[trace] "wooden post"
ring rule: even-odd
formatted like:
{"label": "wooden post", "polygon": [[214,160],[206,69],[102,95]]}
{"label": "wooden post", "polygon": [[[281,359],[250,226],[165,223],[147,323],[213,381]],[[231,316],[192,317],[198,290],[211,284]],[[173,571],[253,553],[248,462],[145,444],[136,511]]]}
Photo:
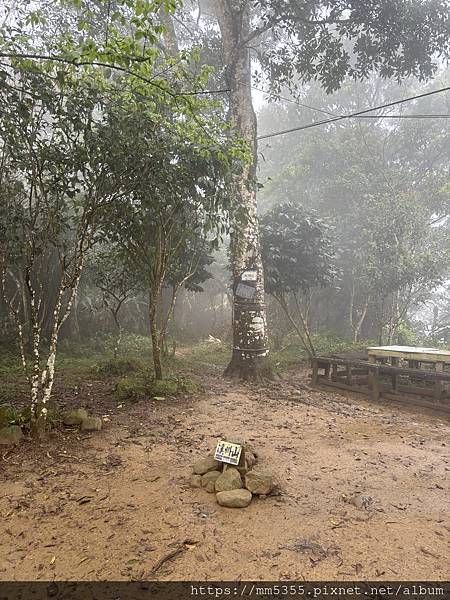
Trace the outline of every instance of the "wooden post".
{"label": "wooden post", "polygon": [[378,401],[380,397],[380,386],[379,373],[379,369],[377,365],[369,365],[369,377],[372,383],[371,394],[373,400]]}
{"label": "wooden post", "polygon": [[324,372],[325,379],[329,380],[330,378],[330,363],[328,363],[325,365]]}
{"label": "wooden post", "polygon": [[318,380],[318,362],[317,358],[314,357],[312,360],[312,382],[313,384],[317,384]]}
{"label": "wooden post", "polygon": [[[397,393],[398,385],[398,377],[396,373],[393,373],[391,377],[391,383],[392,391],[393,393]],[[396,357],[391,357],[391,366],[393,366],[397,367],[399,364],[399,359]]]}
{"label": "wooden post", "polygon": [[[413,369],[418,369],[420,368],[420,364],[419,361],[409,359],[411,360],[406,361],[408,362],[408,368]],[[413,377],[409,377],[409,382],[413,384],[417,383],[417,379]]]}
{"label": "wooden post", "polygon": [[[443,394],[445,388],[444,386],[444,382],[441,380],[439,380],[435,382],[434,387],[434,397],[438,400],[440,400]],[[438,372],[442,373],[444,370],[444,363],[439,361],[435,363],[435,371]]]}
{"label": "wooden post", "polygon": [[347,365],[346,367],[347,377],[347,383],[350,387],[351,386],[353,382],[352,375],[352,367],[351,365]]}
{"label": "wooden post", "polygon": [[337,373],[338,371],[336,362],[332,364],[331,381],[337,381],[338,378]]}
{"label": "wooden post", "polygon": [[376,356],[371,354],[369,354],[368,359],[369,364],[368,373],[368,384],[369,390],[371,390],[373,386],[373,377],[374,371],[371,367],[370,365],[375,365],[376,363]]}

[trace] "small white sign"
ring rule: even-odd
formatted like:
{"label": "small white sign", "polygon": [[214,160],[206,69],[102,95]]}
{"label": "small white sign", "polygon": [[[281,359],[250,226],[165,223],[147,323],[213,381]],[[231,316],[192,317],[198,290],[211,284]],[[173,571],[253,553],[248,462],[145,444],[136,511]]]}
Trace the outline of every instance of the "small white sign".
{"label": "small white sign", "polygon": [[241,445],[230,442],[224,440],[220,440],[217,445],[214,457],[218,461],[234,465],[238,465],[242,449]]}
{"label": "small white sign", "polygon": [[241,280],[244,281],[253,281],[251,282],[257,281],[257,271],[253,270],[247,270],[249,271],[244,271],[241,276]]}
{"label": "small white sign", "polygon": [[239,283],[237,286],[236,291],[236,295],[241,298],[250,299],[250,300],[254,298],[256,293],[256,288],[243,283]]}

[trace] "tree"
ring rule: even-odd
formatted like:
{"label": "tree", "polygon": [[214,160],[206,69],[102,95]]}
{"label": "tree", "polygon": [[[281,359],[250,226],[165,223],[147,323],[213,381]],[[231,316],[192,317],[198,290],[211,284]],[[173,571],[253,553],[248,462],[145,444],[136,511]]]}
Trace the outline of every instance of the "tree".
{"label": "tree", "polygon": [[91,272],[91,277],[95,286],[101,291],[103,306],[110,312],[117,330],[117,335],[113,350],[114,359],[117,359],[119,350],[123,335],[123,328],[120,316],[121,310],[129,299],[136,295],[142,289],[142,285],[135,270],[117,246],[100,247],[90,258],[88,268]]}
{"label": "tree", "polygon": [[[128,183],[131,192],[117,203],[108,218],[108,236],[118,244],[141,277],[148,294],[148,311],[153,352],[153,361],[156,380],[163,377],[161,350],[179,289],[191,286],[201,281],[202,271],[208,262],[208,252],[228,230],[231,214],[236,220],[245,219],[245,214],[233,195],[232,175],[246,163],[246,154],[239,141],[208,137],[208,146],[201,144],[201,140],[191,120],[175,121],[173,129],[167,128],[167,122],[160,122],[160,112],[152,114],[146,105],[138,102],[123,109],[113,109],[108,113],[102,144],[110,149],[107,159],[111,172],[121,172],[124,166],[133,165],[134,171]],[[166,311],[161,311],[163,292],[170,285],[172,292]]]}
{"label": "tree", "polygon": [[[302,344],[310,357],[315,356],[315,350],[312,342],[306,317],[301,305],[301,295],[309,296],[313,288],[331,285],[336,275],[335,258],[332,242],[330,225],[320,218],[312,211],[307,211],[300,204],[286,203],[274,208],[262,218],[262,253],[265,272],[265,281],[266,291],[276,299],[300,338]],[[295,317],[295,313],[300,318],[300,324]]]}
{"label": "tree", "polygon": [[[400,80],[412,74],[424,79],[431,76],[437,68],[436,56],[448,52],[449,44],[447,30],[447,3],[443,0],[389,2],[368,0],[363,1],[345,0],[337,2],[260,0],[225,0],[200,4],[207,7],[198,12],[197,23],[190,13],[191,5],[183,13],[179,30],[187,28],[195,32],[191,37],[212,36],[205,44],[204,59],[215,65],[225,65],[223,76],[229,90],[229,118],[236,130],[249,143],[254,161],[240,174],[237,184],[241,203],[246,206],[251,217],[245,228],[235,228],[232,241],[232,263],[234,296],[233,317],[233,357],[225,373],[256,378],[267,369],[267,333],[263,291],[264,287],[256,209],[257,126],[252,101],[252,61],[258,65],[259,80],[267,84],[275,95],[287,84],[295,91],[302,84],[316,79],[327,92],[338,89],[346,77],[363,79],[373,72]],[[240,276],[250,271],[256,273],[253,296],[247,299],[238,295]],[[217,19],[220,37],[211,24],[211,19]]]}
{"label": "tree", "polygon": [[[428,252],[435,267],[429,270],[431,281],[420,286],[420,297],[432,289],[433,273],[444,266],[443,243],[438,242],[445,234],[448,204],[445,200],[448,177],[447,160],[449,137],[445,120],[437,118],[417,119],[382,118],[394,115],[425,114],[445,115],[447,108],[445,94],[439,94],[413,102],[407,109],[383,110],[375,118],[347,121],[276,138],[262,148],[266,159],[262,166],[261,175],[265,183],[260,196],[260,206],[263,211],[287,199],[296,203],[299,188],[306,208],[314,207],[320,216],[333,218],[341,275],[338,288],[314,296],[313,317],[328,329],[338,328],[339,333],[350,336],[356,341],[362,336],[376,339],[380,334],[380,322],[389,321],[388,314],[392,305],[392,298],[380,299],[387,286],[380,279],[387,268],[380,263],[380,272],[376,277],[368,267],[375,260],[374,239],[383,230],[391,232],[386,247],[391,246],[395,235],[409,245],[403,237],[406,219],[413,219],[422,231],[423,250]],[[307,123],[311,117],[311,106],[335,113],[361,110],[367,103],[382,104],[399,97],[399,86],[390,81],[373,78],[365,82],[349,82],[335,94],[327,96],[315,85],[309,86],[300,105],[287,101],[276,107],[265,107],[260,116],[263,132],[290,127],[292,123]],[[402,95],[414,95],[446,85],[448,75],[443,71],[432,86],[421,87],[413,78],[403,83]],[[409,292],[404,286],[398,290],[400,306],[413,307],[418,287],[405,306]],[[404,269],[402,253],[392,252],[389,269]],[[423,265],[419,258],[406,266],[411,277],[414,268],[418,277]],[[411,247],[411,256],[417,256],[418,249]]]}
{"label": "tree", "polygon": [[[223,0],[205,3],[208,9],[199,9],[196,20],[192,3],[178,14],[174,2],[161,2],[160,22],[157,26],[151,16],[156,4],[126,1],[116,3],[121,9],[106,17],[104,41],[100,46],[88,39],[58,54],[57,59],[81,66],[86,63],[107,66],[121,72],[133,73],[136,80],[154,86],[170,97],[187,102],[190,95],[205,92],[207,77],[197,79],[189,92],[171,89],[163,77],[149,78],[147,61],[153,62],[152,48],[155,44],[163,21],[166,25],[166,44],[171,55],[180,45],[174,44],[173,34],[184,35],[185,47],[192,47],[204,40],[204,34],[211,37],[204,45],[202,56],[212,66],[226,68],[210,79],[226,81],[228,91],[229,119],[236,132],[246,140],[251,150],[252,160],[236,179],[240,204],[246,208],[250,218],[245,226],[235,225],[232,241],[232,257],[234,301],[234,332],[233,355],[227,373],[256,378],[267,369],[267,333],[264,302],[264,289],[256,213],[256,191],[255,178],[257,158],[256,123],[251,94],[252,79],[251,60],[258,62],[260,79],[267,83],[275,95],[286,82],[295,90],[300,85],[316,79],[327,92],[338,89],[346,77],[365,79],[373,72],[400,80],[412,74],[424,80],[436,72],[439,56],[448,54],[449,44],[447,25],[448,8],[446,0],[402,0],[394,4],[383,0],[298,1],[294,0]],[[245,271],[255,278],[250,297],[242,298],[238,292],[242,289],[240,278]],[[113,21],[113,17],[123,27],[129,8],[133,17],[131,22],[139,36],[126,36]],[[14,38],[14,43],[1,56],[17,56],[24,41]],[[176,27],[167,26],[170,15],[174,16]],[[186,68],[184,82],[193,81]],[[189,35],[177,34],[177,30],[188,31]],[[219,35],[212,19],[217,19]]]}
{"label": "tree", "polygon": [[443,283],[448,272],[449,255],[445,232],[438,228],[429,226],[428,212],[420,200],[413,195],[371,198],[366,202],[366,221],[365,226],[369,239],[366,269],[366,277],[371,283],[372,296],[377,303],[379,318],[380,339],[384,334],[387,343],[391,343],[395,338],[397,330],[411,306],[420,302],[423,296]]}
{"label": "tree", "polygon": [[[172,256],[182,251],[183,243],[171,245],[173,225],[191,231],[215,232],[217,239],[226,229],[229,222],[227,172],[231,164],[244,165],[247,159],[244,145],[231,137],[227,139],[219,108],[204,97],[194,97],[205,78],[203,71],[189,74],[189,91],[183,92],[187,66],[193,60],[189,52],[168,63],[156,45],[163,32],[156,15],[161,7],[172,6],[172,2],[117,2],[104,24],[98,2],[88,0],[41,7],[14,6],[0,28],[2,114],[0,124],[2,196],[1,233],[1,280],[5,300],[16,323],[23,365],[30,382],[33,421],[45,420],[53,385],[59,332],[73,304],[87,254],[106,231],[113,213],[108,208],[133,211],[133,200],[141,205],[141,214],[136,214],[135,224],[156,234],[157,259],[151,267],[149,282],[158,293],[168,265],[167,248]],[[51,330],[45,367],[42,367],[42,320],[47,300],[45,270],[55,256],[59,267],[56,301],[52,307]],[[31,370],[27,362],[25,333],[29,321],[31,325],[33,354]],[[151,299],[151,323],[155,326],[155,294]],[[242,216],[246,210],[230,202],[229,207]],[[172,225],[163,220],[171,213]],[[137,154],[136,147],[147,155]]]}
{"label": "tree", "polygon": [[[68,316],[76,294],[86,255],[95,243],[101,214],[108,204],[115,201],[120,193],[105,176],[104,167],[95,151],[96,106],[98,99],[95,80],[75,80],[70,70],[60,71],[32,69],[17,64],[14,69],[5,68],[0,71],[3,81],[0,93],[2,109],[0,120],[0,195],[0,272],[3,297],[15,322],[23,367],[30,385],[31,413],[34,424],[38,426],[45,419],[54,381],[56,354],[60,329]],[[46,287],[49,277],[49,265],[57,261],[56,297],[49,297]],[[42,324],[45,312],[51,312],[50,339],[43,340]],[[25,336],[29,323],[32,357],[28,362]]]}

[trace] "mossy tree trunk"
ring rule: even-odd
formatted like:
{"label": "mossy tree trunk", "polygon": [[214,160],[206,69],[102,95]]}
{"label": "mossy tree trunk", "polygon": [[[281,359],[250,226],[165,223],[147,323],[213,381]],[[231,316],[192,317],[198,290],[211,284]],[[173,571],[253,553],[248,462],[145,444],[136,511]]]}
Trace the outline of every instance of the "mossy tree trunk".
{"label": "mossy tree trunk", "polygon": [[[239,135],[247,141],[251,150],[252,160],[240,174],[237,187],[241,202],[248,212],[248,223],[241,227],[236,224],[231,243],[233,283],[233,355],[224,374],[247,379],[271,376],[271,370],[267,359],[268,351],[267,323],[264,296],[264,281],[256,203],[257,124],[251,96],[251,69],[250,52],[246,40],[250,35],[250,21],[248,9],[238,0],[228,0],[216,4],[223,45],[224,62],[227,66],[226,74],[230,97],[229,115]],[[244,272],[251,272],[254,277],[251,286],[254,290],[252,298],[245,298],[238,294]]]}

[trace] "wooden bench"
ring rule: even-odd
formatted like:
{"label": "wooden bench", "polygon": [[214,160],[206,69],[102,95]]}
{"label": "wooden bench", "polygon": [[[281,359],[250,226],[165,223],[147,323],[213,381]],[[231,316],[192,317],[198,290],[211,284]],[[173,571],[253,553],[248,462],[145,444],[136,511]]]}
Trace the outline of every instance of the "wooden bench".
{"label": "wooden bench", "polygon": [[[444,393],[439,397],[435,396],[436,382],[450,382],[450,372],[436,371],[411,368],[405,368],[383,364],[370,363],[366,361],[342,358],[331,355],[332,356],[318,356],[312,359],[312,384],[322,383],[341,389],[367,393],[375,400],[379,400],[382,396],[386,398],[402,401],[401,394],[411,394],[435,397],[434,402],[409,397],[403,399],[409,403],[426,407],[437,408],[446,412],[450,412],[450,403],[445,401],[449,398]],[[428,381],[434,385],[429,389],[398,384],[397,377],[424,381]],[[390,377],[390,384],[383,384],[382,376]],[[346,367],[340,372],[337,367]],[[320,375],[319,371],[323,369],[324,373]],[[392,383],[395,375],[395,387]]]}

